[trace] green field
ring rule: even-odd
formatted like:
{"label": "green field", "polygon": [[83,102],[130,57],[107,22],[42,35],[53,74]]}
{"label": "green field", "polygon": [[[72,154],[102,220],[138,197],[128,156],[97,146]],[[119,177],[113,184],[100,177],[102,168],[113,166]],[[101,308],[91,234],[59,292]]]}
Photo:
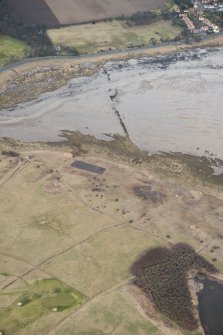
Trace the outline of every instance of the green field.
{"label": "green field", "polygon": [[178,36],[181,32],[181,28],[172,25],[171,21],[160,21],[150,25],[129,27],[123,22],[114,20],[110,22],[102,22],[94,24],[86,24],[66,27],[58,29],[48,29],[48,35],[54,45],[59,45],[65,47],[74,48],[79,53],[91,53],[106,50],[112,50],[140,46],[151,43],[151,39],[156,39],[157,42],[171,40]]}
{"label": "green field", "polygon": [[0,66],[3,66],[7,64],[18,60],[24,57],[29,49],[29,48],[26,43],[8,36],[0,36]]}
{"label": "green field", "polygon": [[25,327],[45,314],[50,312],[53,313],[59,312],[75,305],[79,305],[82,303],[84,296],[80,293],[72,288],[64,284],[60,281],[56,279],[45,279],[41,280],[38,280],[32,284],[28,285],[23,288],[0,291],[0,299],[2,299],[6,296],[11,296],[16,298],[8,308],[4,308],[0,310],[0,331],[9,335],[17,333],[20,329]]}

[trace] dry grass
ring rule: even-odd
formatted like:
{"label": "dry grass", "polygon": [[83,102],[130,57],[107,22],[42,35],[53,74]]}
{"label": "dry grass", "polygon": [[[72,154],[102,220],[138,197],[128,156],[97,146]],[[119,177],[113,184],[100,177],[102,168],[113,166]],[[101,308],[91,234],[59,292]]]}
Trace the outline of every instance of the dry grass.
{"label": "dry grass", "polygon": [[165,40],[172,39],[179,35],[182,30],[178,27],[174,26],[168,21],[161,21],[150,25],[144,26],[128,27],[122,22],[116,20],[109,22],[102,22],[94,24],[88,24],[66,27],[58,29],[48,29],[48,35],[54,44],[75,48],[76,51],[80,53],[91,53],[103,50],[126,48],[136,46],[140,46],[143,44],[148,44],[151,38],[156,38],[157,42],[160,42],[160,39]]}
{"label": "dry grass", "polygon": [[[124,335],[122,334],[131,335],[144,335],[148,334],[153,335],[168,335],[160,330],[142,314],[137,310],[137,306],[133,304],[130,298],[126,292],[120,290],[116,290],[108,293],[91,303],[79,313],[75,314],[65,323],[60,326],[53,332],[50,334],[60,335],[58,334],[67,335],[83,335],[87,334],[92,335],[103,335],[107,334]],[[175,335],[174,330],[171,334]]]}
{"label": "dry grass", "polygon": [[[107,168],[105,174],[99,176],[69,167],[74,159],[65,154],[68,149],[45,149],[38,145],[39,149],[21,148],[22,157],[29,157],[29,161],[24,161],[17,171],[0,188],[1,211],[0,216],[0,232],[1,288],[8,285],[8,290],[24,286],[24,282],[31,283],[37,279],[55,277],[73,287],[95,301],[92,313],[91,305],[72,318],[72,325],[68,324],[67,332],[62,328],[64,334],[68,334],[73,329],[77,329],[78,333],[96,334],[100,330],[102,335],[115,326],[114,334],[146,334],[151,326],[150,321],[138,315],[131,301],[128,308],[122,294],[114,300],[103,294],[126,281],[130,277],[129,270],[131,264],[144,250],[150,247],[183,241],[189,243],[198,251],[203,248],[202,254],[209,259],[217,258],[216,266],[223,270],[221,242],[219,233],[221,208],[223,207],[222,194],[214,195],[215,189],[206,190],[206,195],[201,185],[197,191],[202,192],[199,199],[194,198],[191,186],[185,184],[185,180],[176,180],[158,177],[146,166],[136,166],[103,156],[98,147],[96,155],[94,150],[75,158]],[[44,334],[51,329],[53,325],[69,315],[76,312],[71,310],[42,317],[24,329],[19,334]],[[137,196],[134,191],[135,186],[151,185],[153,190],[166,194],[164,203],[154,203]],[[4,179],[19,162],[20,158],[0,156],[0,177]],[[130,320],[133,318],[138,328],[134,328],[131,321],[116,323],[116,313]],[[111,314],[99,315],[103,304],[111,304]],[[163,333],[151,327],[151,332],[158,335]],[[11,300],[6,299],[4,304],[10,304]],[[91,317],[86,317],[88,310]],[[8,284],[17,278],[13,284]],[[221,246],[217,250],[214,246]],[[98,326],[94,325],[98,319]]]}

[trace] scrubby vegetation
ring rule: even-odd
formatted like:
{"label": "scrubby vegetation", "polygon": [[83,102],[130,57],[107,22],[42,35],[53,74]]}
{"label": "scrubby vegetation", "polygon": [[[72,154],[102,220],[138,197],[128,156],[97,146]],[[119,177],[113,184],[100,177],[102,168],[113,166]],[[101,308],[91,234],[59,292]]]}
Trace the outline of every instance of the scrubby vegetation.
{"label": "scrubby vegetation", "polygon": [[130,26],[134,25],[139,26],[143,25],[147,25],[163,20],[171,20],[174,15],[175,15],[173,10],[172,9],[172,4],[164,6],[162,9],[143,11],[145,12],[139,11],[135,13],[129,17],[125,18]]}
{"label": "scrubby vegetation", "polygon": [[7,151],[8,150],[3,150],[1,153],[2,155],[10,157],[18,157],[19,155],[19,153],[15,151],[11,150]]}
{"label": "scrubby vegetation", "polygon": [[192,7],[192,1],[190,0],[174,0],[174,1],[182,10],[186,10],[191,7]]}
{"label": "scrubby vegetation", "polygon": [[204,17],[205,17],[211,21],[213,23],[217,25],[221,28],[223,28],[223,12],[215,12],[207,11],[204,13]]}
{"label": "scrubby vegetation", "polygon": [[154,189],[153,188],[153,187],[149,185],[150,186],[136,186],[133,188],[136,195],[141,198],[145,200],[148,200],[155,204],[163,203],[164,199],[165,201],[166,196],[165,194],[158,191]]}
{"label": "scrubby vegetation", "polygon": [[215,267],[198,254],[195,251],[192,247],[186,244],[180,243],[171,248],[159,247],[148,250],[143,256],[132,265],[131,271],[135,276],[135,284],[142,289],[148,297],[151,297],[159,311],[184,328],[191,331],[196,330],[198,326],[197,321],[194,315],[192,302],[187,280],[188,270],[195,269],[200,273],[214,273],[217,271]]}
{"label": "scrubby vegetation", "polygon": [[151,24],[158,21],[162,20],[162,18],[161,13],[157,13],[154,11],[147,11],[145,12],[138,12],[134,14],[130,17],[128,22],[130,26],[131,25],[144,25]]}
{"label": "scrubby vegetation", "polygon": [[8,36],[0,36],[0,66],[2,66],[10,62],[13,62],[18,60],[22,58],[28,54],[30,49],[29,48],[27,44],[22,41],[12,38]]}
{"label": "scrubby vegetation", "polygon": [[206,182],[210,182],[214,184],[223,185],[223,174],[214,174],[214,167],[219,167],[223,166],[223,160],[220,159],[215,157],[207,151],[204,156],[199,156],[181,153],[180,152],[176,153],[172,153],[164,154],[164,156],[168,157],[175,160],[181,164],[185,165],[189,172],[195,176]]}

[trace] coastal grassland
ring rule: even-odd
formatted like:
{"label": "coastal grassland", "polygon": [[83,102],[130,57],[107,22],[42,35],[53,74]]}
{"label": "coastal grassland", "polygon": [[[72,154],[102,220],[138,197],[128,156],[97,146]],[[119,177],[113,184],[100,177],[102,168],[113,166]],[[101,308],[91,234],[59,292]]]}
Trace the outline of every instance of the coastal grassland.
{"label": "coastal grassland", "polygon": [[100,299],[96,299],[85,308],[82,313],[75,314],[68,320],[56,328],[54,334],[57,335],[61,334],[65,335],[102,335],[113,334],[120,335],[124,334],[133,335],[137,334],[142,335],[150,334],[151,335],[168,335],[158,328],[154,323],[147,319],[145,315],[139,313],[137,306],[132,303],[131,299],[127,293],[121,289],[117,289],[106,294],[100,297]]}
{"label": "coastal grassland", "polygon": [[[61,334],[69,334],[73,329],[79,334],[132,334],[147,334],[149,328],[152,334],[177,335],[190,334],[178,328],[169,321],[169,334],[161,321],[154,324],[151,319],[141,315],[141,310],[133,298],[129,300],[121,293],[109,302],[110,293],[120,288],[125,290],[134,278],[129,271],[132,263],[147,249],[162,246],[168,247],[179,242],[188,243],[220,270],[223,269],[221,244],[223,235],[219,234],[223,204],[223,192],[215,186],[204,186],[201,181],[187,171],[185,166],[172,157],[164,157],[161,161],[157,156],[153,159],[139,149],[126,138],[117,136],[110,143],[77,133],[69,133],[67,140],[60,143],[24,143],[5,139],[0,142],[0,199],[1,203],[0,238],[0,288],[5,292],[13,292],[14,296],[4,302],[6,310],[22,296],[18,292],[18,288],[26,291],[37,281],[47,278],[54,278],[84,295],[87,299],[78,312],[75,306],[56,313],[42,313],[38,306],[35,311],[37,316],[31,322],[20,329],[18,335],[40,334],[54,334],[61,329]],[[103,167],[107,170],[102,176],[73,168],[70,164],[76,159]],[[58,297],[50,296],[43,307],[47,310],[58,304]],[[127,320],[121,320],[116,316],[120,313]],[[148,193],[143,197],[135,189]],[[16,152],[20,155],[5,155],[11,151]],[[26,322],[26,316],[20,315],[21,322]],[[66,297],[60,292],[61,302]],[[103,307],[107,302],[108,308]],[[102,308],[107,312],[101,313]]]}
{"label": "coastal grassland", "polygon": [[[53,254],[73,244],[77,243],[89,235],[96,233],[99,230],[112,224],[113,220],[106,216],[102,221],[100,215],[86,206],[62,186],[58,180],[59,176],[51,172],[47,169],[42,171],[38,166],[24,163],[13,177],[1,186],[0,193],[2,204],[1,233],[1,242],[2,250],[8,250],[19,257],[32,263],[37,264]],[[32,250],[32,253],[27,253],[27,250]],[[94,223],[89,225],[90,220]]]}
{"label": "coastal grassland", "polygon": [[0,66],[3,66],[9,63],[18,61],[19,60],[25,57],[25,56],[29,50],[29,49],[28,45],[24,42],[8,36],[0,36]]}
{"label": "coastal grassland", "polygon": [[66,280],[71,286],[76,287],[86,295],[92,298],[97,295],[124,281],[128,281],[131,276],[129,273],[129,266],[134,260],[136,255],[142,252],[146,245],[155,246],[159,245],[159,239],[151,234],[145,234],[130,227],[118,227],[106,231],[82,246],[72,249],[65,254],[57,257],[54,261],[45,263],[42,268],[43,270],[47,269],[56,276],[60,276],[60,278],[66,278]]}
{"label": "coastal grassland", "polygon": [[112,50],[145,45],[150,43],[151,38],[155,38],[158,43],[162,40],[164,41],[173,39],[179,35],[181,31],[181,28],[172,25],[171,21],[160,21],[149,25],[129,27],[122,21],[113,20],[109,22],[102,22],[94,24],[86,24],[73,26],[63,27],[59,29],[48,29],[48,35],[54,45],[60,45],[66,47],[75,48],[79,54],[88,53],[94,53],[103,50]]}
{"label": "coastal grassland", "polygon": [[0,330],[5,334],[11,335],[12,334],[18,334],[20,330],[39,318],[45,314],[54,312],[55,313],[76,306],[80,306],[84,299],[84,296],[79,292],[56,279],[42,279],[44,280],[39,280],[31,284],[27,284],[27,286],[21,289],[16,289],[0,290],[0,298],[17,294],[16,299],[7,307],[0,310]]}

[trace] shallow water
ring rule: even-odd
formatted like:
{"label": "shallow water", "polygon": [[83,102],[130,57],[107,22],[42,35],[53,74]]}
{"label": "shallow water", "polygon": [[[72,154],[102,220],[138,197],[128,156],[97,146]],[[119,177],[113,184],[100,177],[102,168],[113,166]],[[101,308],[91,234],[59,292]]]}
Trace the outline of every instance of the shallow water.
{"label": "shallow water", "polygon": [[198,294],[199,306],[199,311],[200,319],[206,335],[223,335],[223,286],[213,281],[207,279],[203,281],[204,287],[202,291]]}
{"label": "shallow water", "polygon": [[[100,138],[109,139],[105,134],[111,134],[118,133],[124,135],[125,131],[115,111],[119,113],[130,137],[138,146],[151,152],[164,151],[178,151],[201,155],[208,151],[223,159],[223,94],[223,50],[219,49],[214,52],[199,50],[183,53],[170,57],[147,58],[118,62],[109,62],[99,73],[90,78],[79,78],[72,80],[66,87],[51,93],[43,94],[39,100],[19,106],[13,111],[0,111],[0,136],[7,136],[19,139],[32,141],[39,140],[50,141],[60,140],[59,134],[61,129],[78,130],[84,133],[88,133]],[[118,95],[113,100],[109,97],[117,91]]]}

